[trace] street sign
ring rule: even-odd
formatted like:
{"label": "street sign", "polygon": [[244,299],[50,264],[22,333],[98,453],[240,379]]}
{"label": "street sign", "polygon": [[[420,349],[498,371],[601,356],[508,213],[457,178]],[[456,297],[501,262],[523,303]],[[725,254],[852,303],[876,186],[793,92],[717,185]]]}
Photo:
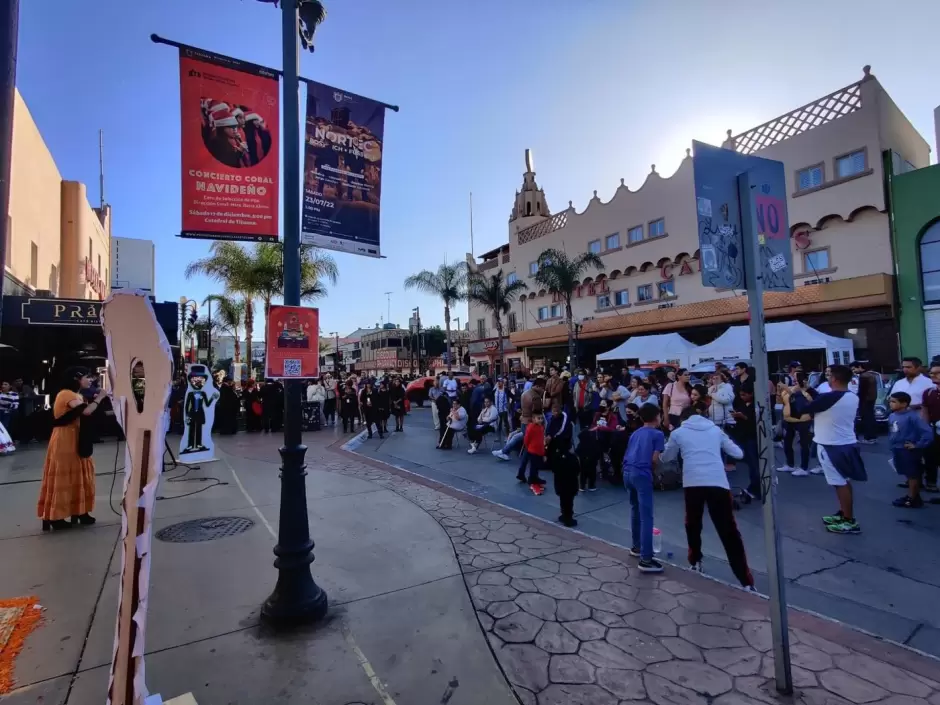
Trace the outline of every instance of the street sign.
{"label": "street sign", "polygon": [[[747,214],[755,225],[752,236],[757,238],[761,248],[760,259],[764,291],[793,291],[793,272],[786,202],[786,183],[783,163],[693,141],[693,165],[702,281],[704,286],[725,289],[746,289],[742,216]],[[753,178],[749,197],[743,205],[738,190],[738,176],[749,171]]]}

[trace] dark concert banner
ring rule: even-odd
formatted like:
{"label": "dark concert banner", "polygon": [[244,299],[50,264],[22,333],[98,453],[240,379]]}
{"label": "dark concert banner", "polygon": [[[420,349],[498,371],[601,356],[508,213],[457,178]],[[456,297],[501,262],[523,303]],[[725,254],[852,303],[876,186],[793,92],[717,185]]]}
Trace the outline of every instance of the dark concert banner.
{"label": "dark concert banner", "polygon": [[381,257],[380,238],[380,211],[382,158],[386,104],[307,80],[307,112],[304,154],[304,194],[302,228],[302,242],[322,248],[373,257]]}
{"label": "dark concert banner", "polygon": [[271,241],[278,239],[279,153],[279,82],[277,73],[269,69],[190,47],[180,47],[182,161],[182,237],[203,239]]}

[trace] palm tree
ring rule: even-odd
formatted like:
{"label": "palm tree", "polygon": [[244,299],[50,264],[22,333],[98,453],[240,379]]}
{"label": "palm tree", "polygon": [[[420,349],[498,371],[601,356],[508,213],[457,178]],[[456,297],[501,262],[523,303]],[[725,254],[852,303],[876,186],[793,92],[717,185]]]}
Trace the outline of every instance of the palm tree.
{"label": "palm tree", "polygon": [[451,371],[452,363],[450,325],[451,319],[450,312],[453,305],[466,298],[466,291],[468,272],[466,263],[460,262],[449,264],[445,262],[439,266],[436,272],[424,270],[405,279],[404,285],[407,290],[413,288],[426,293],[434,295],[443,300],[444,306],[447,353],[447,372]]}
{"label": "palm tree", "polygon": [[[255,245],[253,256],[255,261],[257,290],[263,304],[265,327],[265,344],[267,341],[267,322],[273,298],[283,298],[284,266],[283,245],[279,243],[260,243]],[[301,266],[301,301],[308,301],[320,298],[327,294],[323,282],[328,281],[335,286],[338,278],[338,266],[333,258],[317,248],[310,246],[301,246],[300,254]]]}
{"label": "palm tree", "polygon": [[244,307],[243,320],[246,336],[246,359],[250,376],[251,372],[254,311],[254,303],[259,294],[258,272],[251,254],[237,243],[216,240],[211,246],[209,256],[191,263],[185,268],[186,279],[198,275],[206,275],[224,285],[227,294],[241,297]]}
{"label": "palm tree", "polygon": [[488,277],[480,273],[471,273],[468,278],[467,297],[471,303],[475,303],[493,314],[494,322],[499,340],[500,362],[501,374],[506,374],[504,354],[503,327],[501,316],[510,314],[513,296],[529,287],[526,283],[518,279],[510,283],[504,280],[502,270],[497,270],[494,274]]}
{"label": "palm tree", "polygon": [[551,248],[542,252],[538,259],[538,270],[534,278],[536,283],[546,288],[551,294],[560,296],[565,302],[565,316],[568,333],[568,347],[572,368],[577,364],[577,354],[574,341],[574,328],[571,303],[572,297],[589,267],[593,267],[599,270],[604,268],[603,262],[597,254],[590,252],[585,252],[572,259],[564,251]]}
{"label": "palm tree", "polygon": [[232,334],[234,340],[234,363],[239,364],[241,360],[240,332],[245,312],[245,300],[237,300],[221,295],[209,295],[203,300],[203,305],[213,303],[218,307],[213,320],[215,325],[220,332]]}

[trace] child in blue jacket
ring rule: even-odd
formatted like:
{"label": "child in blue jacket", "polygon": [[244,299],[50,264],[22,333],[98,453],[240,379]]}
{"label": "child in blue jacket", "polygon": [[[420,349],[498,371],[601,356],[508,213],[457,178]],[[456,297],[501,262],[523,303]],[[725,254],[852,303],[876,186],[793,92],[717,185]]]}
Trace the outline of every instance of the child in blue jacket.
{"label": "child in blue jacket", "polygon": [[920,495],[921,482],[924,470],[923,461],[924,450],[933,443],[933,432],[930,426],[918,412],[910,409],[911,396],[904,392],[894,392],[889,398],[889,405],[892,412],[889,417],[890,433],[890,448],[895,469],[897,473],[907,478],[907,494],[895,500],[892,505],[903,508],[920,508],[925,505]]}

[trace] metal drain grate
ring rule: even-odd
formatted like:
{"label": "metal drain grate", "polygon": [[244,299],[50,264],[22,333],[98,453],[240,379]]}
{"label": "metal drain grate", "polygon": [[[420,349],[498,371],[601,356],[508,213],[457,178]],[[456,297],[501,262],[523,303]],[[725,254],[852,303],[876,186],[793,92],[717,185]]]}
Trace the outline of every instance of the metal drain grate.
{"label": "metal drain grate", "polygon": [[245,532],[254,526],[254,520],[242,517],[207,517],[174,524],[163,528],[156,533],[156,538],[162,541],[179,543],[202,542],[228,537]]}

